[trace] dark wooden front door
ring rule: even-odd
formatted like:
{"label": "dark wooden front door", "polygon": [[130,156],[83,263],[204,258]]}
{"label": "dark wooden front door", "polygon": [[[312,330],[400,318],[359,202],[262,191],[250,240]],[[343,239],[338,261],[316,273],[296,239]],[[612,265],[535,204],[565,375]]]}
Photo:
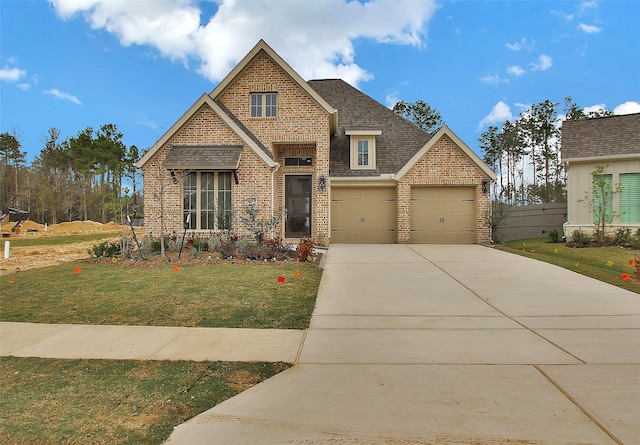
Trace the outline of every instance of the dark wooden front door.
{"label": "dark wooden front door", "polygon": [[285,229],[285,238],[311,237],[312,177],[311,175],[291,175],[285,177],[285,210],[286,214]]}

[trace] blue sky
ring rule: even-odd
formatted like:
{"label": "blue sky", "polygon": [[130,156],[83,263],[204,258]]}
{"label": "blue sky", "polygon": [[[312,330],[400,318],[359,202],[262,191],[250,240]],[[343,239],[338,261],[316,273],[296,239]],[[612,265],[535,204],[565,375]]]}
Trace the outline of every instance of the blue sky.
{"label": "blue sky", "polygon": [[65,139],[90,126],[97,130],[102,124],[114,123],[124,135],[125,144],[147,149],[205,92],[210,92],[261,37],[306,79],[343,78],[389,108],[398,100],[424,100],[439,111],[450,128],[477,153],[479,136],[488,126],[515,117],[528,105],[549,99],[562,105],[566,95],[585,108],[605,107],[621,114],[640,111],[640,1],[426,1],[261,0],[211,1],[181,0],[0,0],[0,132],[18,132],[30,163],[43,147],[41,140],[50,127],[57,127]]}

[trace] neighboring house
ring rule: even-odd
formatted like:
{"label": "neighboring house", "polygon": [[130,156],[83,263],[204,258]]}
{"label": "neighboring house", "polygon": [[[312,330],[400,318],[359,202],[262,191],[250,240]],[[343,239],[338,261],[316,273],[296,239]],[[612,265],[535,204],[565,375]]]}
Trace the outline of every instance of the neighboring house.
{"label": "neighboring house", "polygon": [[486,216],[490,207],[489,184],[496,176],[446,125],[432,136],[341,80],[305,81],[262,39],[210,94],[203,94],[183,116],[136,163],[144,175],[145,223],[146,233],[158,238],[162,218],[165,233],[180,232],[187,220],[189,233],[206,235],[214,231],[228,229],[241,234],[247,232],[247,210],[259,209],[258,219],[278,221],[267,237],[291,239],[310,237],[321,246],[332,242],[365,243],[489,243],[491,235]]}
{"label": "neighboring house", "polygon": [[619,227],[640,228],[640,114],[615,116],[569,121],[563,122],[561,152],[563,161],[566,165],[567,177],[568,220],[565,226],[565,235],[569,240],[574,230],[581,229],[588,234],[592,233],[595,227],[594,222],[598,220],[598,206],[594,206],[594,179],[592,173],[597,166],[605,167],[603,180],[611,185],[612,197],[606,209],[607,220],[611,220],[610,227],[614,229]]}

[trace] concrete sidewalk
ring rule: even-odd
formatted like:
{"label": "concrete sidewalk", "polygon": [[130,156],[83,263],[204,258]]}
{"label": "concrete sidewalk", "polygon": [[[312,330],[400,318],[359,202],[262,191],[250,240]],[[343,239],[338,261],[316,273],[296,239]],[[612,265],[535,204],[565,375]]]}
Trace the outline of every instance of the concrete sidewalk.
{"label": "concrete sidewalk", "polygon": [[167,444],[325,444],[605,444],[640,444],[640,296],[550,265],[480,246],[396,245],[333,245],[329,251],[315,312],[299,358],[299,364],[175,428]]}
{"label": "concrete sidewalk", "polygon": [[262,361],[273,362],[280,361],[292,363],[297,361],[305,332],[300,330],[251,329],[199,328],[124,326],[62,325],[1,322],[0,327],[0,355],[4,356],[82,359],[186,360],[203,361],[207,360],[236,361]]}

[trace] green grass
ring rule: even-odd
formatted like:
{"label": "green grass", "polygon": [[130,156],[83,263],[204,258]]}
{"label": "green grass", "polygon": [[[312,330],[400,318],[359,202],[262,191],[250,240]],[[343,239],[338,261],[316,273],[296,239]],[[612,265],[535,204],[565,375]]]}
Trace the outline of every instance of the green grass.
{"label": "green grass", "polygon": [[[549,243],[547,238],[511,241],[503,245],[496,246],[496,248],[502,250],[553,264],[619,287],[635,292],[640,294],[640,282],[635,279],[635,269],[628,261],[633,260],[636,253],[640,256],[640,252],[618,247],[597,247],[575,248],[568,247],[563,243]],[[623,273],[629,274],[632,279],[624,282],[621,277]]]}
{"label": "green grass", "polygon": [[57,444],[107,444],[158,445],[168,438],[173,427],[289,367],[282,363],[258,363],[81,360],[63,360],[3,357],[0,364],[0,443],[40,445]]}
{"label": "green grass", "polygon": [[[177,273],[170,264],[141,268],[131,267],[118,263],[96,263],[80,261],[46,268],[29,270],[3,277],[1,282],[0,305],[0,320],[19,322],[171,326],[303,329],[307,328],[313,310],[322,273],[321,269],[305,265],[241,265],[225,263],[198,265],[181,265]],[[277,283],[278,275],[286,276],[285,283]],[[75,267],[80,267],[80,273],[75,273]],[[299,277],[295,277],[295,270],[299,270]]]}
{"label": "green grass", "polygon": [[7,239],[13,247],[51,246],[56,245],[64,245],[92,241],[97,241],[107,239],[117,238],[121,235],[116,232],[108,232],[106,233],[99,233],[79,235],[67,235],[45,236],[32,238],[26,237],[14,237]]}

